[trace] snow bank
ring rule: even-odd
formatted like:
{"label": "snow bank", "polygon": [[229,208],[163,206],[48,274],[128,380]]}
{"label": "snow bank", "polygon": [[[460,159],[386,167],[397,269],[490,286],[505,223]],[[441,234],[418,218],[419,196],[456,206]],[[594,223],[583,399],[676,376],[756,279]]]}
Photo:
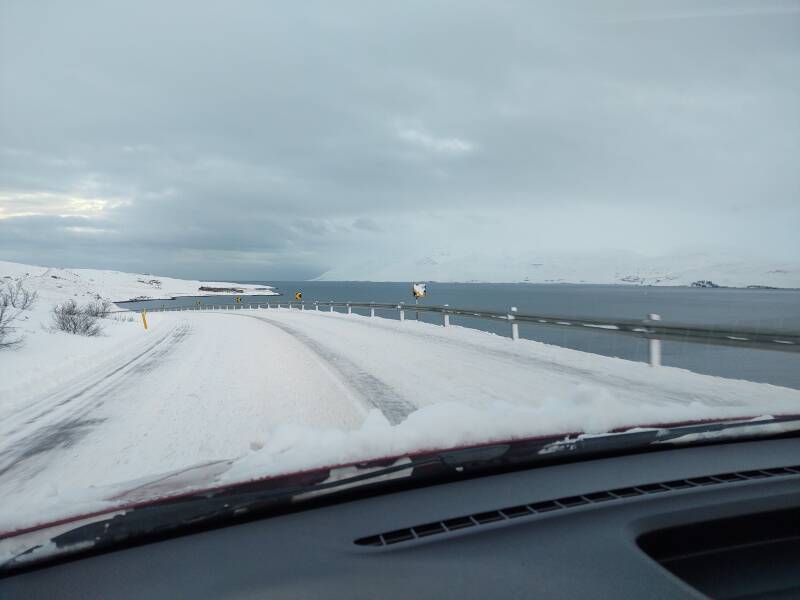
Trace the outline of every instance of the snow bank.
{"label": "snow bank", "polygon": [[16,328],[11,338],[23,338],[23,344],[12,351],[3,351],[0,355],[0,416],[3,406],[52,387],[53,383],[77,372],[90,369],[116,348],[130,343],[141,335],[142,327],[136,316],[121,315],[102,320],[103,336],[91,339],[50,330],[52,319],[51,311],[54,305],[73,298],[80,305],[99,299],[121,301],[139,297],[166,298],[183,295],[214,295],[214,292],[200,292],[199,287],[233,287],[261,295],[275,295],[273,288],[220,282],[204,282],[105,270],[52,268],[0,261],[0,286],[22,281],[26,289],[38,293],[38,299],[31,310],[23,311],[12,325]]}

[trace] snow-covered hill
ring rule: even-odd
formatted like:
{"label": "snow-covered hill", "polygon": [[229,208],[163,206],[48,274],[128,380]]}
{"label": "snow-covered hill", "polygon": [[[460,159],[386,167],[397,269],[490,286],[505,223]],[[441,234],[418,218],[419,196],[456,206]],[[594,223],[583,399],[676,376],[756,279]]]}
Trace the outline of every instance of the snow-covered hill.
{"label": "snow-covered hill", "polygon": [[[246,293],[264,295],[272,295],[277,294],[269,287],[220,282],[203,282],[143,274],[126,273],[117,271],[88,269],[71,269],[51,268],[10,262],[0,261],[0,285],[24,278],[26,287],[38,293],[40,297],[62,301],[67,297],[74,297],[78,301],[97,298],[102,298],[111,301],[122,301],[137,298],[169,298],[175,296],[198,296],[219,294]],[[226,291],[212,291],[216,289]]]}
{"label": "snow-covered hill", "polygon": [[709,280],[718,285],[732,287],[763,286],[786,288],[800,288],[800,260],[774,262],[713,256],[699,253],[653,258],[622,252],[587,255],[502,255],[456,254],[444,249],[426,255],[402,256],[392,259],[379,258],[337,266],[322,275],[318,280],[365,281],[406,281],[425,280],[445,282],[470,282],[590,283],[599,284],[670,285],[684,286],[700,280]]}

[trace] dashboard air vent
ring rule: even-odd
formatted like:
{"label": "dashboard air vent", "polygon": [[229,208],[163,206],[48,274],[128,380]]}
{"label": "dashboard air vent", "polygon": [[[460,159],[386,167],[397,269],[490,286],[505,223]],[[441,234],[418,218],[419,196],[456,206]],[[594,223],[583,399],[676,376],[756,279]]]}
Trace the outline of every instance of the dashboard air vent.
{"label": "dashboard air vent", "polygon": [[360,538],[355,540],[355,544],[362,546],[382,547],[457,530],[499,522],[532,515],[639,496],[720,484],[791,475],[800,475],[800,465],[795,466],[735,472],[613,489],[519,505],[414,526]]}

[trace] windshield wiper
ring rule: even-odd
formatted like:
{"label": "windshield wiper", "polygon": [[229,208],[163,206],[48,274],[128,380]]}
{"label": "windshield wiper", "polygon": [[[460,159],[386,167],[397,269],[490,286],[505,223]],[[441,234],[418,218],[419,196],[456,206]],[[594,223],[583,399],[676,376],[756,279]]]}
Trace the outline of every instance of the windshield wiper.
{"label": "windshield wiper", "polygon": [[598,435],[559,436],[457,449],[418,457],[383,467],[364,467],[362,473],[341,475],[357,467],[323,470],[313,482],[275,488],[245,491],[223,488],[118,511],[110,518],[99,518],[49,538],[49,554],[40,542],[0,565],[0,573],[56,556],[85,551],[94,551],[176,534],[197,527],[208,528],[296,505],[307,500],[356,489],[362,491],[373,486],[392,485],[413,480],[415,485],[423,485],[584,458],[668,448],[674,444],[714,443],[734,438],[743,440],[800,431],[800,416],[794,415],[761,420],[715,422],[660,428],[653,428]]}
{"label": "windshield wiper", "polygon": [[1,574],[54,558],[119,546],[175,534],[197,526],[212,527],[218,523],[229,523],[256,512],[260,513],[268,509],[276,510],[291,505],[306,495],[319,495],[328,491],[333,492],[351,488],[356,485],[385,480],[396,474],[404,479],[415,476],[414,470],[430,468],[452,472],[463,468],[464,463],[494,459],[507,451],[509,443],[440,453],[365,471],[355,475],[337,478],[335,468],[324,472],[328,474],[321,482],[281,487],[277,489],[230,493],[226,488],[204,492],[128,509],[115,510],[109,518],[93,518],[90,523],[82,524],[27,548],[0,564]]}

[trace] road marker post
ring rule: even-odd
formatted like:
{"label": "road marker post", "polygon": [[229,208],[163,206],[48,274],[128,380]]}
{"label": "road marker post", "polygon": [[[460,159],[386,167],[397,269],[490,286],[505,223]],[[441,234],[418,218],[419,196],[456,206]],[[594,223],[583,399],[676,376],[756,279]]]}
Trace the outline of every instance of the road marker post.
{"label": "road marker post", "polygon": [[141,315],[143,323],[144,330],[147,331],[148,327],[146,316],[146,309],[141,310]]}
{"label": "road marker post", "polygon": [[[443,313],[443,325],[444,327],[448,327],[450,323],[449,320],[449,314],[445,313]],[[449,306],[449,304],[445,304],[444,306],[445,308]]]}
{"label": "road marker post", "polygon": [[[661,366],[661,340],[652,338],[648,340],[649,344],[649,363],[651,367],[657,367]],[[660,321],[662,317],[658,314],[650,313],[646,321]]]}
{"label": "road marker post", "polygon": [[519,330],[518,323],[515,321],[516,317],[514,313],[518,312],[517,311],[517,307],[511,307],[510,311],[511,311],[508,315],[508,319],[511,323],[511,339],[515,341],[519,339]]}

